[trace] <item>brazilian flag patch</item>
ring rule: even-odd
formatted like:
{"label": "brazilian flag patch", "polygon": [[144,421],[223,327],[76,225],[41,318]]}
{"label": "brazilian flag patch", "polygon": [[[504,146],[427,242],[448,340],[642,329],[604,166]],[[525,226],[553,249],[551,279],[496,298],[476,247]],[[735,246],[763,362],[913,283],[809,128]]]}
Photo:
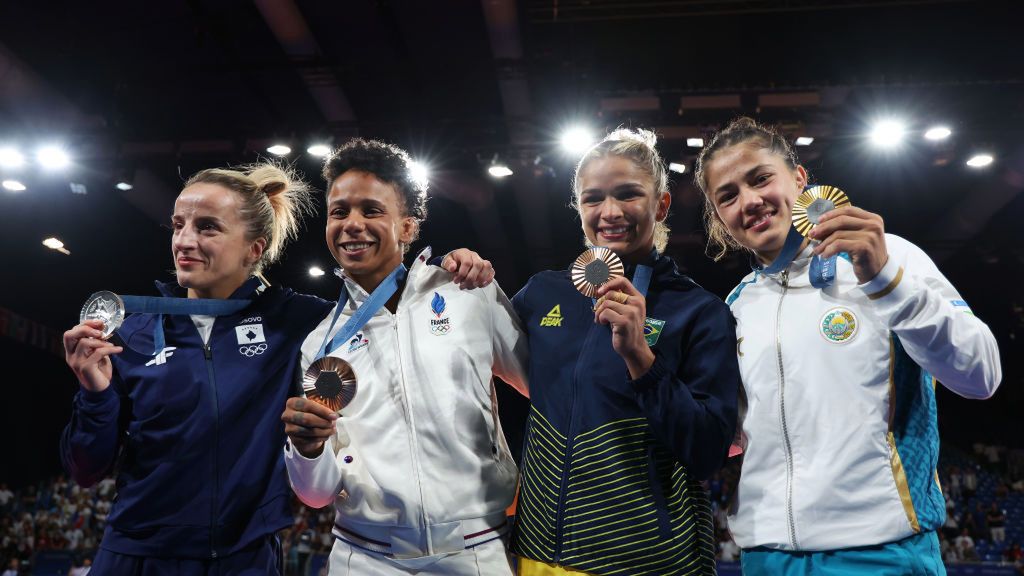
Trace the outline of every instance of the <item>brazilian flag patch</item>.
{"label": "brazilian flag patch", "polygon": [[644,331],[644,337],[648,346],[653,346],[658,340],[662,332],[665,322],[664,320],[653,319],[648,317],[649,318],[645,318]]}

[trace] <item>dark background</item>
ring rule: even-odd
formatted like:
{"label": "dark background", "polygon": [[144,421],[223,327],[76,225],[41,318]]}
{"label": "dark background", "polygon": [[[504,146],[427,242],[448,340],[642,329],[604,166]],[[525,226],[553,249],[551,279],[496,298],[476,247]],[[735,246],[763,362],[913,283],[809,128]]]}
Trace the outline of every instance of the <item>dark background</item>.
{"label": "dark background", "polygon": [[[814,144],[797,150],[816,181],[843,187],[858,206],[883,214],[887,230],[913,241],[931,255],[1001,342],[1004,385],[990,402],[967,401],[941,389],[938,408],[944,442],[965,445],[978,441],[1021,447],[1024,232],[1024,43],[1014,2],[978,1],[487,0],[314,2],[297,0],[190,2],[5,2],[0,5],[0,144],[18,145],[27,156],[40,143],[61,142],[73,157],[69,169],[51,174],[29,164],[18,172],[0,168],[0,177],[21,179],[27,191],[0,190],[0,428],[0,480],[18,486],[58,472],[57,444],[77,385],[60,355],[45,349],[78,320],[79,309],[89,293],[103,288],[124,294],[151,294],[153,279],[170,279],[169,213],[184,178],[201,168],[253,162],[278,140],[293,147],[287,159],[322,191],[318,160],[304,152],[316,140],[338,145],[354,134],[398,143],[432,168],[428,219],[417,247],[432,245],[436,253],[467,245],[493,260],[501,286],[511,297],[535,271],[565,267],[582,249],[578,218],[568,206],[574,158],[559,150],[558,135],[571,124],[587,124],[597,136],[619,125],[655,128],[666,160],[686,164],[686,174],[674,174],[670,254],[701,284],[723,298],[748,269],[741,254],[717,264],[705,256],[700,194],[691,183],[694,154],[684,138],[706,136],[740,113],[780,125],[788,136],[813,136]],[[272,281],[332,299],[339,286],[334,276],[309,277],[308,266],[333,264],[323,242],[323,215],[309,218],[301,238],[267,274]],[[903,148],[889,153],[873,149],[865,136],[876,118],[902,117],[910,130]],[[526,404],[502,389],[506,433],[517,442]],[[510,179],[493,180],[485,170],[496,154],[516,172]],[[972,170],[963,163],[975,151],[988,151],[997,159],[988,169]],[[934,122],[949,125],[954,135],[938,144],[920,136]],[[62,238],[71,256],[41,246],[47,235]],[[113,188],[122,179],[135,185],[126,193]],[[87,194],[71,193],[71,182],[85,185]]]}

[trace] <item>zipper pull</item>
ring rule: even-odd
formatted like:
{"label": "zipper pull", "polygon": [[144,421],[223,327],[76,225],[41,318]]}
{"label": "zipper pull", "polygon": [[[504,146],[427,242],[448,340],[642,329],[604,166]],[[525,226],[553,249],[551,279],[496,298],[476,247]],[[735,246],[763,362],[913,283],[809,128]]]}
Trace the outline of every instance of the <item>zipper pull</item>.
{"label": "zipper pull", "polygon": [[788,284],[789,270],[787,269],[782,272],[781,279],[782,277],[782,283],[783,287],[788,287]]}
{"label": "zipper pull", "polygon": [[203,348],[204,352],[204,356],[207,360],[211,360],[212,358],[212,350],[208,344],[204,344]]}

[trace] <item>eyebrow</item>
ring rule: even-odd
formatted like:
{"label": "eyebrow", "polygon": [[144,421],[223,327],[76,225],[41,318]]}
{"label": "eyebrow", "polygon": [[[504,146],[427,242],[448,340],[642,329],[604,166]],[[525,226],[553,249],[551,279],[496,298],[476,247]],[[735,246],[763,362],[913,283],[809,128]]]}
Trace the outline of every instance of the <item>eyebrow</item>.
{"label": "eyebrow", "polygon": [[[611,189],[612,192],[633,190],[638,188],[643,189],[643,183],[635,181],[631,181],[620,184]],[[605,190],[601,188],[588,188],[581,191],[581,195],[589,193],[601,193]]]}
{"label": "eyebrow", "polygon": [[[374,197],[368,197],[370,198],[365,198],[355,203],[357,205],[369,205],[375,207],[385,207],[385,203],[382,201]],[[350,202],[346,202],[341,199],[334,199],[327,203],[328,207],[343,205],[346,206],[350,206],[354,204]]]}
{"label": "eyebrow", "polygon": [[[746,180],[753,176],[756,173],[762,170],[762,169],[771,167],[771,164],[760,164],[753,167],[743,174],[743,179]],[[722,193],[726,192],[731,183],[727,182],[715,189],[714,194],[716,197]]]}

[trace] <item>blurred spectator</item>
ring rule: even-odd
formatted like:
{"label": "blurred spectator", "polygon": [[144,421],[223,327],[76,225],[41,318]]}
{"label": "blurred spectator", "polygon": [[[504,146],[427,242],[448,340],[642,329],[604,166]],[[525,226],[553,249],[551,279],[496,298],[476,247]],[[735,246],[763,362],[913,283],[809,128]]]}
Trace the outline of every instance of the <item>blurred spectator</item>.
{"label": "blurred spectator", "polygon": [[76,562],[69,571],[68,576],[87,576],[91,569],[91,558],[86,558]]}
{"label": "blurred spectator", "polygon": [[963,488],[964,496],[969,500],[973,497],[977,490],[978,485],[978,481],[976,473],[972,466],[968,466],[963,474]]}
{"label": "blurred spectator", "polygon": [[1005,530],[1006,518],[1005,511],[1000,508],[996,502],[992,502],[989,510],[986,516],[986,520],[990,531],[992,542],[998,544],[1005,541]]}

